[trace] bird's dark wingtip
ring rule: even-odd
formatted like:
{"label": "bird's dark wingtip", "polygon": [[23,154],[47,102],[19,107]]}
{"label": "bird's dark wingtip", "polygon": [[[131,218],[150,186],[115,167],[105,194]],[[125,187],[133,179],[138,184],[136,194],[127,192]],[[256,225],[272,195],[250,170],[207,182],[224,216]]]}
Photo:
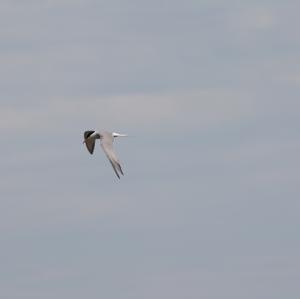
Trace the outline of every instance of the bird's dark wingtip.
{"label": "bird's dark wingtip", "polygon": [[123,170],[122,169],[120,163],[117,162],[117,165],[118,169],[123,176],[124,176]]}

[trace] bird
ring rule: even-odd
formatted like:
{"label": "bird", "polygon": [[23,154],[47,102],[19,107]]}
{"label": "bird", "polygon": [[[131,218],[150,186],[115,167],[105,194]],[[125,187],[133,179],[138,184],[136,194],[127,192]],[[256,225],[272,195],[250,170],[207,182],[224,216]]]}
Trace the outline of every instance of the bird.
{"label": "bird", "polygon": [[111,164],[114,171],[117,177],[120,179],[120,174],[124,175],[123,171],[121,167],[120,162],[114,150],[113,146],[114,138],[119,137],[126,137],[129,135],[116,133],[114,132],[100,131],[98,132],[94,130],[88,130],[84,132],[84,140],[83,142],[86,146],[90,154],[93,154],[95,146],[96,139],[100,139],[100,143],[103,150]]}

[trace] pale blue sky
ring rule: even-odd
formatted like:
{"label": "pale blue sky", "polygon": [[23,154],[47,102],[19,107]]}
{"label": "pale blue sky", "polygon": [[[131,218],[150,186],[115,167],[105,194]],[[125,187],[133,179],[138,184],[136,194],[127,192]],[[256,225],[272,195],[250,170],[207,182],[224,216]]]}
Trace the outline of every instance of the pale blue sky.
{"label": "pale blue sky", "polygon": [[[3,0],[0,4],[0,91],[0,130],[1,134],[0,181],[0,299],[44,298],[171,299],[265,299],[300,298],[300,264],[299,209],[300,130],[299,5],[296,1],[177,1],[114,0],[110,1],[74,0],[31,1]],[[98,145],[94,156],[90,156],[82,144],[83,130],[92,128],[113,130],[132,135],[127,139],[117,140],[115,145],[126,175],[119,182]]]}

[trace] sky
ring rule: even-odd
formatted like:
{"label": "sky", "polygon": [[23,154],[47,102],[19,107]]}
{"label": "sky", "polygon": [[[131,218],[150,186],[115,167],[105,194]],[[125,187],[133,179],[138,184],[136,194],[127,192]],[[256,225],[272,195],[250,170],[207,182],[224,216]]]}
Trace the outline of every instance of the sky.
{"label": "sky", "polygon": [[[1,0],[0,5],[0,132],[1,136],[0,181],[0,298],[11,299],[57,298],[158,299],[265,299],[300,298],[300,261],[299,211],[300,183],[300,138],[300,78],[299,1],[217,0],[109,0]],[[82,143],[84,131],[89,129],[106,130],[127,133],[131,137],[115,140],[115,147],[126,175],[118,180],[97,143],[94,156],[90,156]]]}

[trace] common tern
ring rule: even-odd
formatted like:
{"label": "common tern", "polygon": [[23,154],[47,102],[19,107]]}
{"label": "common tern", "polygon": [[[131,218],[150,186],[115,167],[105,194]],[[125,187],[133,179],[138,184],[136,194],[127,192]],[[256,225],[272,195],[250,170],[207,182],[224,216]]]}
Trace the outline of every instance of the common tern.
{"label": "common tern", "polygon": [[105,131],[100,131],[98,132],[93,130],[89,130],[84,132],[84,139],[83,143],[85,143],[88,150],[90,154],[93,154],[95,146],[96,139],[100,139],[100,143],[102,148],[111,164],[118,178],[120,179],[120,174],[124,175],[124,174],[121,167],[120,162],[114,150],[113,146],[114,138],[119,137],[127,137],[127,135],[125,134],[121,134],[113,132],[113,133]]}

